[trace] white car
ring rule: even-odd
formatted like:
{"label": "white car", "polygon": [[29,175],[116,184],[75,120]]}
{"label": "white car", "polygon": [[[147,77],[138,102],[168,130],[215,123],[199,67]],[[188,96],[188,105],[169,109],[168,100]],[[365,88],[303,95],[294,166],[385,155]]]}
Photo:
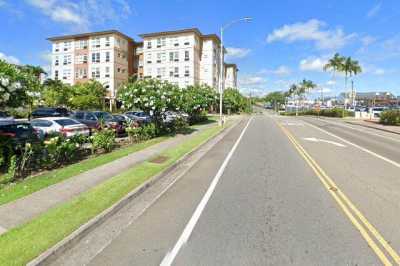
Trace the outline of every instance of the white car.
{"label": "white car", "polygon": [[39,118],[31,120],[31,124],[33,128],[41,131],[44,136],[54,133],[59,133],[63,135],[68,138],[76,135],[80,135],[89,136],[90,132],[87,126],[77,121],[68,117],[47,117],[43,118]]}
{"label": "white car", "polygon": [[5,123],[3,124],[8,123],[14,121],[14,118],[11,116],[7,114],[9,113],[2,111],[0,111],[0,124]]}

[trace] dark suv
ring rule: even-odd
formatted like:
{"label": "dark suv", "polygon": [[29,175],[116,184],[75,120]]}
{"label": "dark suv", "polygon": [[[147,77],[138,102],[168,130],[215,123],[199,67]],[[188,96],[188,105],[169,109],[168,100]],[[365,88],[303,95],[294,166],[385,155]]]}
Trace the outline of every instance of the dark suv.
{"label": "dark suv", "polygon": [[40,107],[35,110],[31,113],[32,118],[51,117],[64,117],[69,116],[69,112],[66,108],[60,107],[53,108],[51,107]]}
{"label": "dark suv", "polygon": [[31,123],[24,122],[20,122],[14,121],[16,122],[10,122],[6,124],[0,124],[0,137],[3,138],[8,138],[12,141],[14,148],[25,145],[25,143],[36,143],[40,141],[38,134],[38,132],[29,124]]}
{"label": "dark suv", "polygon": [[97,117],[93,112],[87,111],[75,111],[69,116],[72,118],[78,121],[83,124],[84,124],[89,128],[90,132],[91,133],[93,133],[95,131],[100,129],[100,122]]}

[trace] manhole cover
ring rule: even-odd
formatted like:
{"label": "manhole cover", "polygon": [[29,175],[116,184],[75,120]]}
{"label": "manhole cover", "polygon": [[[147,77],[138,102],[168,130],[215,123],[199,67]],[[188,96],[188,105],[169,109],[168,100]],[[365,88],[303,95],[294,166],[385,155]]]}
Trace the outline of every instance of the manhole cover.
{"label": "manhole cover", "polygon": [[154,158],[149,161],[153,163],[161,164],[168,160],[169,157],[165,156],[158,156]]}

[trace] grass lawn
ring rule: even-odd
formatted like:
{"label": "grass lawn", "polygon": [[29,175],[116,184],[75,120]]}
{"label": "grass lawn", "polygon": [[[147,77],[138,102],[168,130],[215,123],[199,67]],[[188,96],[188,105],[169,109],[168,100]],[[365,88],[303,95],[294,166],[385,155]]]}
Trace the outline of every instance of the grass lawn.
{"label": "grass lawn", "polygon": [[23,180],[14,184],[6,185],[0,188],[0,205],[7,203],[28,195],[46,187],[57,183],[74,176],[100,166],[117,159],[121,158],[130,154],[144,149],[150,146],[166,140],[169,137],[159,137],[148,141],[128,146],[114,151],[110,153],[101,155],[61,168],[57,169],[29,178]]}
{"label": "grass lawn", "polygon": [[201,132],[172,149],[167,150],[159,155],[169,158],[161,164],[152,163],[148,161],[142,163],[116,176],[84,193],[72,200],[64,204],[52,209],[27,223],[11,230],[0,236],[0,265],[23,265],[39,255],[46,250],[60,241],[82,225],[119,200],[128,193],[153,176],[170,166],[180,158],[220,132],[221,128],[216,125]]}

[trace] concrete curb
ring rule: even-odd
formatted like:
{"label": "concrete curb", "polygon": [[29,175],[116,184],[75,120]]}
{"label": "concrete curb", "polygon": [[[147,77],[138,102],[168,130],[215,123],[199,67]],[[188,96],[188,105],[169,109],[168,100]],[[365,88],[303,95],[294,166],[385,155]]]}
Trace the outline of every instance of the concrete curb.
{"label": "concrete curb", "polygon": [[382,131],[391,133],[400,135],[400,132],[393,131],[388,129],[376,127],[362,124],[360,124],[356,122],[348,121],[344,121],[347,123],[353,125],[355,125],[363,127],[370,128]]}
{"label": "concrete curb", "polygon": [[48,265],[56,258],[71,247],[81,239],[117,212],[131,201],[140,195],[159,180],[173,171],[182,163],[190,158],[191,156],[208,143],[217,137],[222,135],[223,138],[226,135],[241,122],[243,118],[237,120],[230,126],[225,128],[213,137],[200,144],[198,147],[184,155],[169,167],[165,169],[160,173],[152,177],[141,185],[126,195],[121,199],[110,207],[81,226],[75,231],[52,247],[41,254],[27,264],[27,266]]}

